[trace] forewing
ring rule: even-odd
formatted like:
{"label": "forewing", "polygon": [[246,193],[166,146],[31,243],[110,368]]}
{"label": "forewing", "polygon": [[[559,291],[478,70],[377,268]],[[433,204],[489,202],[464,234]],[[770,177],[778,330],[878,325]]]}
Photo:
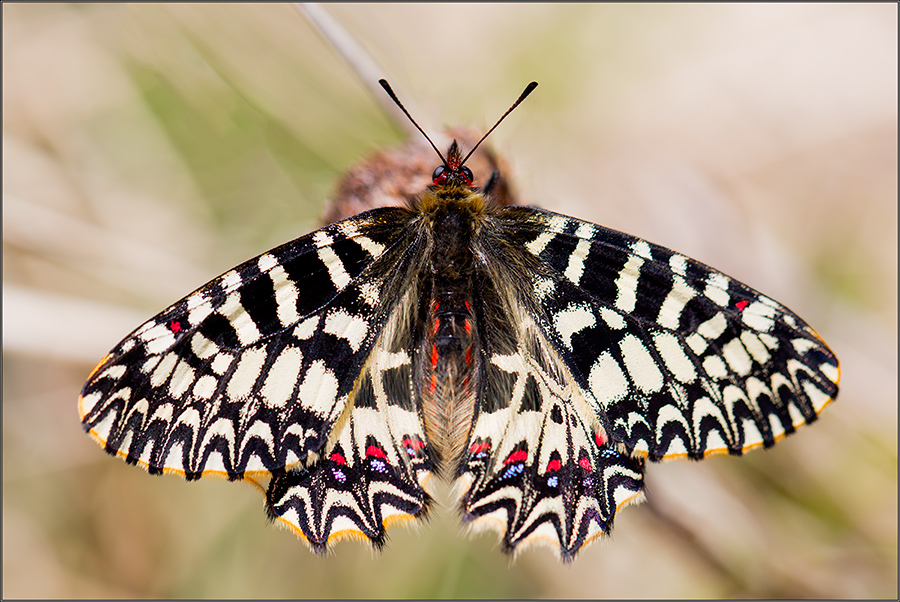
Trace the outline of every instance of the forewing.
{"label": "forewing", "polygon": [[78,406],[83,425],[106,450],[156,472],[173,472],[192,478],[211,473],[233,479],[264,474],[305,463],[322,449],[340,416],[386,318],[382,294],[384,277],[400,259],[394,247],[402,239],[409,212],[399,209],[378,209],[329,226],[274,249],[231,270],[160,313],[129,335],[97,366],[84,387]]}
{"label": "forewing", "polygon": [[647,454],[652,460],[683,456],[697,459],[715,453],[739,454],[758,446],[769,447],[785,434],[810,421],[837,395],[839,371],[836,357],[816,333],[790,310],[747,286],[697,261],[637,238],[589,223],[533,208],[507,209],[505,232],[539,261],[533,266],[531,286],[542,329],[584,392],[610,435],[630,453]]}

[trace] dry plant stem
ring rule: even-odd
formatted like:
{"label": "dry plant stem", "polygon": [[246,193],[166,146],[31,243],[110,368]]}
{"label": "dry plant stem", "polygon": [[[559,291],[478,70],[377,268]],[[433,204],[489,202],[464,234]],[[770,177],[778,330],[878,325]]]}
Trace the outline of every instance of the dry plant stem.
{"label": "dry plant stem", "polygon": [[360,81],[369,91],[371,95],[388,116],[393,125],[403,131],[407,139],[419,135],[403,114],[401,110],[386,97],[378,83],[379,79],[385,76],[385,71],[374,59],[332,15],[321,4],[311,3],[294,3],[295,7],[301,12],[318,32],[334,49],[358,77]]}

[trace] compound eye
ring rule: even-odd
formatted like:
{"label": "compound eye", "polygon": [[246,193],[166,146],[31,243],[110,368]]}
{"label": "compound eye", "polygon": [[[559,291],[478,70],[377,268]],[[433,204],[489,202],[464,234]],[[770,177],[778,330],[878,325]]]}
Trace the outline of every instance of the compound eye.
{"label": "compound eye", "polygon": [[432,175],[433,183],[437,184],[440,181],[444,179],[444,175],[446,170],[445,166],[442,165],[437,167],[434,171]]}
{"label": "compound eye", "polygon": [[474,178],[472,171],[467,167],[463,166],[461,169],[461,175],[467,185],[471,186]]}

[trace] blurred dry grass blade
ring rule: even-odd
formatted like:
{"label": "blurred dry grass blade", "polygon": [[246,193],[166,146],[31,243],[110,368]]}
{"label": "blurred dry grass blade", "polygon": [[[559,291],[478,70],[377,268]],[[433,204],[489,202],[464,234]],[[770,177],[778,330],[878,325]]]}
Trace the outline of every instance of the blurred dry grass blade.
{"label": "blurred dry grass blade", "polygon": [[50,253],[74,271],[84,270],[86,266],[102,262],[105,269],[95,272],[107,281],[108,285],[130,290],[139,295],[174,297],[182,294],[188,288],[208,278],[208,272],[186,260],[183,256],[167,252],[165,246],[153,245],[122,235],[115,231],[63,213],[54,209],[7,194],[3,198],[4,225],[4,242],[33,252]]}
{"label": "blurred dry grass blade", "polygon": [[316,29],[331,45],[338,54],[356,74],[359,82],[365,86],[372,97],[389,117],[394,126],[404,132],[407,138],[418,136],[419,133],[402,112],[386,95],[378,83],[379,79],[386,77],[386,72],[374,59],[320,3],[293,3],[303,13]]}
{"label": "blurred dry grass blade", "polygon": [[7,284],[3,288],[3,345],[4,351],[57,361],[61,360],[88,364],[98,362],[104,353],[122,337],[122,333],[130,332],[147,318],[143,313],[116,305],[94,302],[81,298],[62,295]]}

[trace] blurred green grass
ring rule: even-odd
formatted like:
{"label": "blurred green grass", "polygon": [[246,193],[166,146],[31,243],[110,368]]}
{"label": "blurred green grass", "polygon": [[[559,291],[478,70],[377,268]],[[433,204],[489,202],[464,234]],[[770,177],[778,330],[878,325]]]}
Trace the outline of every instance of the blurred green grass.
{"label": "blurred green grass", "polygon": [[4,137],[3,576],[5,597],[353,597],[366,598],[689,597],[897,597],[897,267],[896,6],[356,5],[327,7],[373,55],[420,123],[432,132],[446,125],[489,126],[531,78],[542,86],[491,139],[511,163],[522,200],[635,233],[719,267],[789,305],[815,326],[843,360],[842,394],[817,423],[764,454],[649,467],[646,490],[663,515],[635,506],[620,513],[612,540],[586,549],[572,567],[563,567],[545,550],[525,551],[513,562],[498,552],[494,536],[462,537],[454,511],[442,509],[422,528],[394,530],[383,554],[346,542],[325,558],[316,558],[292,535],[266,524],[261,496],[250,486],[153,477],[106,456],[82,433],[75,412],[77,393],[93,363],[139,322],[234,264],[314,228],[340,173],[366,153],[400,141],[399,133],[342,62],[292,7],[282,5],[4,5]]}

